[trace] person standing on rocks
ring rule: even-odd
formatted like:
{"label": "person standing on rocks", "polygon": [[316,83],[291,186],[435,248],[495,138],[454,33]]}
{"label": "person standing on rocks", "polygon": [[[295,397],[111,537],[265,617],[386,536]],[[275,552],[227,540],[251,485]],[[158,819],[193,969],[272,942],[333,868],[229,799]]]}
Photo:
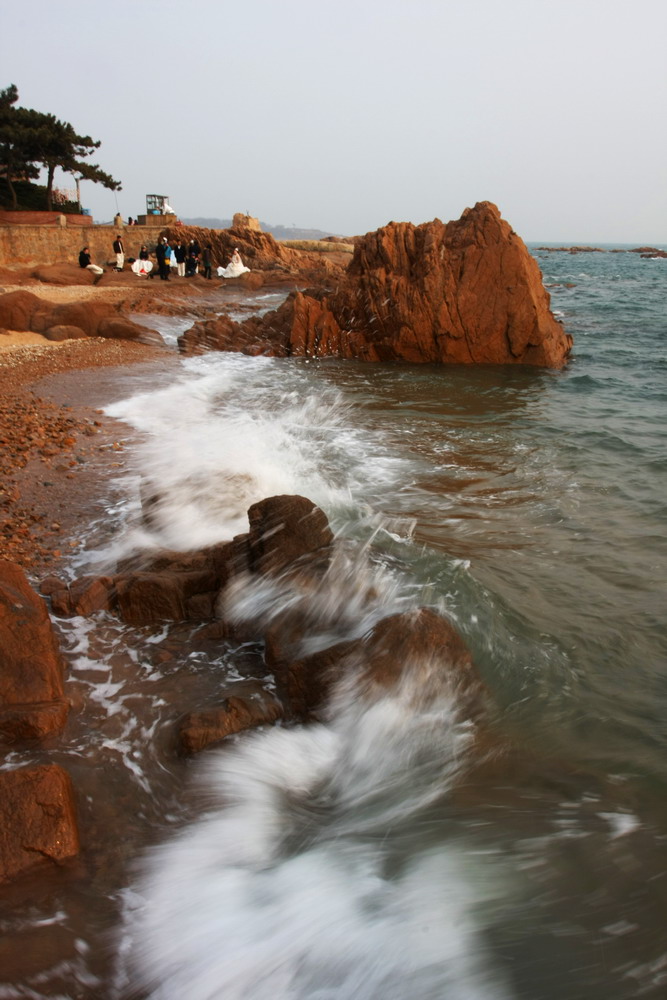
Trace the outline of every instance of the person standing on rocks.
{"label": "person standing on rocks", "polygon": [[118,233],[113,243],[113,250],[116,256],[116,271],[122,271],[124,264],[124,248],[122,238],[120,233]]}
{"label": "person standing on rocks", "polygon": [[93,274],[98,275],[104,273],[102,268],[92,262],[89,247],[85,246],[79,253],[79,267],[89,269]]}
{"label": "person standing on rocks", "polygon": [[156,255],[158,263],[159,272],[161,280],[169,280],[170,258],[171,254],[166,237],[162,237],[156,248]]}
{"label": "person standing on rocks", "polygon": [[204,249],[202,255],[202,260],[204,271],[204,278],[211,279],[212,273],[212,248],[210,244],[207,244]]}
{"label": "person standing on rocks", "polygon": [[177,272],[179,277],[185,277],[186,255],[186,249],[181,240],[178,240],[175,247],[173,249],[177,265]]}

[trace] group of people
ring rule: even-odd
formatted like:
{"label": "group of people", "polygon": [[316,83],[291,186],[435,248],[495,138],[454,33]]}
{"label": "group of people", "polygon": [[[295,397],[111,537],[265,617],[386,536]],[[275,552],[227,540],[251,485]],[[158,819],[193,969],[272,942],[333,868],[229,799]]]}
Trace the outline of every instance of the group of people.
{"label": "group of people", "polygon": [[[162,236],[154,251],[160,280],[170,280],[170,272],[174,269],[179,277],[191,277],[198,273],[201,265],[203,276],[208,279],[212,279],[213,253],[211,244],[206,244],[202,250],[197,240],[193,238],[186,244],[179,239],[170,244],[167,236]],[[235,248],[227,267],[217,266],[217,276],[226,278],[236,277],[251,270],[243,264],[238,248]],[[143,244],[136,260],[131,260],[132,271],[140,276],[153,277],[153,261],[146,245]],[[113,250],[115,257],[115,270],[120,272],[124,269],[125,253],[122,235],[118,232],[113,242]],[[92,262],[89,247],[85,246],[79,254],[79,266],[97,274],[103,274],[103,269]]]}
{"label": "group of people", "polygon": [[[166,237],[162,237],[157,246],[155,252],[161,280],[169,280],[171,268],[175,269],[178,277],[191,277],[198,273],[201,264],[203,276],[209,280],[212,276],[212,247],[208,243],[202,250],[197,240],[193,238],[186,245],[179,239],[171,245]],[[141,247],[143,252],[146,247]]]}

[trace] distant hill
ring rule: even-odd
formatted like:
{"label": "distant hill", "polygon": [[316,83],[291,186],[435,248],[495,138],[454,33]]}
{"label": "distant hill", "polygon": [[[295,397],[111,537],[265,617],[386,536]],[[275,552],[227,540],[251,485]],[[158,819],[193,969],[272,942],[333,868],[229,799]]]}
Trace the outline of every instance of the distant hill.
{"label": "distant hill", "polygon": [[[272,225],[259,220],[263,232],[270,233],[276,240],[320,240],[327,236],[334,235],[341,235],[315,229],[305,229],[293,227],[287,227],[280,225]],[[232,219],[200,218],[181,218],[183,224],[204,228],[219,229],[229,229],[232,225]]]}

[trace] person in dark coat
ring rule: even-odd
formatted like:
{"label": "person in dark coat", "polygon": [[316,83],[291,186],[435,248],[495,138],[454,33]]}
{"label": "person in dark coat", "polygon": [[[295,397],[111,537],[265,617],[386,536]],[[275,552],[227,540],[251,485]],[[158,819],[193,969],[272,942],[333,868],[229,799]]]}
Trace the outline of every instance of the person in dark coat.
{"label": "person in dark coat", "polygon": [[99,275],[104,273],[102,268],[92,262],[90,251],[88,245],[79,252],[79,265],[81,268],[85,268],[89,270],[94,274]]}
{"label": "person in dark coat", "polygon": [[113,251],[116,256],[116,271],[122,271],[124,264],[124,248],[121,235],[122,234],[118,233],[113,243]]}
{"label": "person in dark coat", "polygon": [[212,248],[210,244],[207,244],[203,250],[202,261],[204,268],[204,277],[207,279],[211,279],[212,267]]}
{"label": "person in dark coat", "polygon": [[186,268],[186,248],[180,239],[178,240],[173,250],[177,264],[177,274],[182,277],[185,276]]}
{"label": "person in dark coat", "polygon": [[200,253],[200,247],[198,243],[195,239],[191,239],[187,247],[186,270],[186,276],[194,276],[197,272]]}
{"label": "person in dark coat", "polygon": [[170,253],[168,257],[168,242],[166,237],[162,237],[156,248],[156,254],[160,277],[161,280],[169,280],[170,258]]}

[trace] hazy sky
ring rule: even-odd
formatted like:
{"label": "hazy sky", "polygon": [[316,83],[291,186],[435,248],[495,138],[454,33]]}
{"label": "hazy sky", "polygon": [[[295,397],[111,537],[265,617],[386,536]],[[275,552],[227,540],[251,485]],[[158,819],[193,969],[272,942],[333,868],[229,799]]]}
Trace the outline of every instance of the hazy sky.
{"label": "hazy sky", "polygon": [[103,143],[92,160],[123,183],[117,195],[91,183],[82,183],[82,201],[98,221],[145,212],[145,193],[167,194],[180,217],[229,217],[245,210],[269,223],[320,229],[352,236],[390,222],[456,218],[478,200],[493,200],[523,239],[532,241],[667,243],[667,0],[375,0],[87,0],[0,0],[0,87],[17,84],[20,105],[52,112]]}

